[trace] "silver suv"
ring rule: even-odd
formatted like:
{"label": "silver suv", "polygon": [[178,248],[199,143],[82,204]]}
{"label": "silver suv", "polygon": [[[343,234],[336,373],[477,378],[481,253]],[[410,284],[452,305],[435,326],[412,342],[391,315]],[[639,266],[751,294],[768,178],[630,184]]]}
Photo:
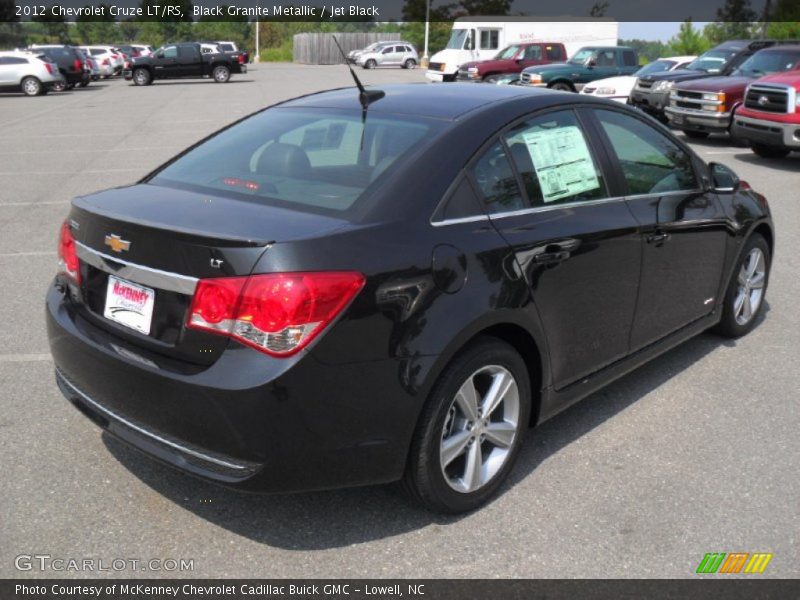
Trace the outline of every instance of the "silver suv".
{"label": "silver suv", "polygon": [[357,64],[366,69],[370,69],[378,67],[397,66],[407,69],[413,69],[419,64],[419,58],[417,52],[411,44],[402,41],[395,42],[362,54],[356,58]]}
{"label": "silver suv", "polygon": [[0,91],[20,91],[29,96],[36,96],[45,94],[55,86],[64,84],[64,80],[57,65],[49,61],[44,55],[25,51],[6,51],[0,53]]}

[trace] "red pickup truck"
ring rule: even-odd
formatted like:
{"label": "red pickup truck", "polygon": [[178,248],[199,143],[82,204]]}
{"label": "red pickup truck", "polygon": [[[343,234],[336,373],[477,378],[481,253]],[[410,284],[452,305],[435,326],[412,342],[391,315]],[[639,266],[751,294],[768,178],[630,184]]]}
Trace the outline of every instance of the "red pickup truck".
{"label": "red pickup truck", "polygon": [[757,79],[765,76],[794,70],[800,68],[800,45],[791,46],[773,46],[756,52],[728,76],[717,77],[687,81],[676,85],[671,92],[669,106],[664,109],[672,127],[683,131],[689,138],[703,138],[712,133],[729,133],[734,140],[739,141],[736,137],[737,131],[733,126],[734,120],[738,116],[747,87]]}
{"label": "red pickup truck", "polygon": [[800,151],[800,71],[797,70],[761,78],[749,86],[746,91],[743,104],[734,116],[734,133],[738,138],[748,141],[753,152],[764,158],[781,158],[793,151]]}
{"label": "red pickup truck", "polygon": [[519,73],[527,67],[567,61],[566,49],[562,43],[541,42],[513,44],[503,49],[493,59],[475,62],[470,62],[460,65],[457,74],[457,81],[477,81],[494,82],[503,75]]}

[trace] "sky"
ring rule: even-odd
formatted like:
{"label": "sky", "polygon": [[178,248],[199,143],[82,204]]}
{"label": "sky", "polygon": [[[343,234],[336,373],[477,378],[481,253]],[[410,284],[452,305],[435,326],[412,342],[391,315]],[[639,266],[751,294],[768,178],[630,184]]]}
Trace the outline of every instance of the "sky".
{"label": "sky", "polygon": [[[679,22],[627,22],[623,21],[619,23],[619,35],[621,39],[632,39],[657,40],[665,42],[677,33],[681,23]],[[708,23],[702,22],[694,23],[696,29],[701,29]]]}

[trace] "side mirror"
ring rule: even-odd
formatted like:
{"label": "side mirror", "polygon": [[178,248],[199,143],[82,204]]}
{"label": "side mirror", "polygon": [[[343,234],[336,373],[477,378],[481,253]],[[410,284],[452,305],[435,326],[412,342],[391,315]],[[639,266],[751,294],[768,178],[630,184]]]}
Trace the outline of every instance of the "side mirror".
{"label": "side mirror", "polygon": [[718,193],[731,193],[737,191],[740,186],[740,180],[733,170],[722,164],[713,162],[709,164],[709,173],[711,181],[711,190]]}
{"label": "side mirror", "polygon": [[591,58],[587,60],[586,65],[588,68],[592,68],[596,66],[597,63],[596,60],[597,59]]}
{"label": "side mirror", "polygon": [[160,51],[156,53],[156,58],[162,59],[163,57],[164,59],[164,55],[163,51]]}

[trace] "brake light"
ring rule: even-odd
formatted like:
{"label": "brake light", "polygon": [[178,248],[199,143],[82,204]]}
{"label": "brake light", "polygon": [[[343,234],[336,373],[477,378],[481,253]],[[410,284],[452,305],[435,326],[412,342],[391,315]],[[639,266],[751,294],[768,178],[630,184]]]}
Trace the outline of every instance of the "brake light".
{"label": "brake light", "polygon": [[110,66],[110,62],[108,58],[104,58],[106,59],[103,59],[102,64],[104,66]]}
{"label": "brake light", "polygon": [[238,57],[238,62],[241,66],[242,65],[245,63],[245,58],[243,54],[240,54]]}
{"label": "brake light", "polygon": [[53,74],[53,65],[50,63],[44,63],[45,67],[49,74]]}
{"label": "brake light", "polygon": [[281,273],[200,280],[196,289],[186,326],[229,336],[256,349],[276,357],[286,357],[296,353],[305,347],[327,327],[351,301],[364,285],[364,276],[356,272],[305,272],[301,273]]}
{"label": "brake light", "polygon": [[59,260],[58,267],[58,273],[65,275],[71,279],[77,284],[80,284],[80,265],[76,249],[75,241],[68,221],[65,221],[61,226],[58,245],[58,256]]}
{"label": "brake light", "polygon": [[75,59],[73,65],[74,70],[79,71],[81,71],[83,67],[80,59]]}

